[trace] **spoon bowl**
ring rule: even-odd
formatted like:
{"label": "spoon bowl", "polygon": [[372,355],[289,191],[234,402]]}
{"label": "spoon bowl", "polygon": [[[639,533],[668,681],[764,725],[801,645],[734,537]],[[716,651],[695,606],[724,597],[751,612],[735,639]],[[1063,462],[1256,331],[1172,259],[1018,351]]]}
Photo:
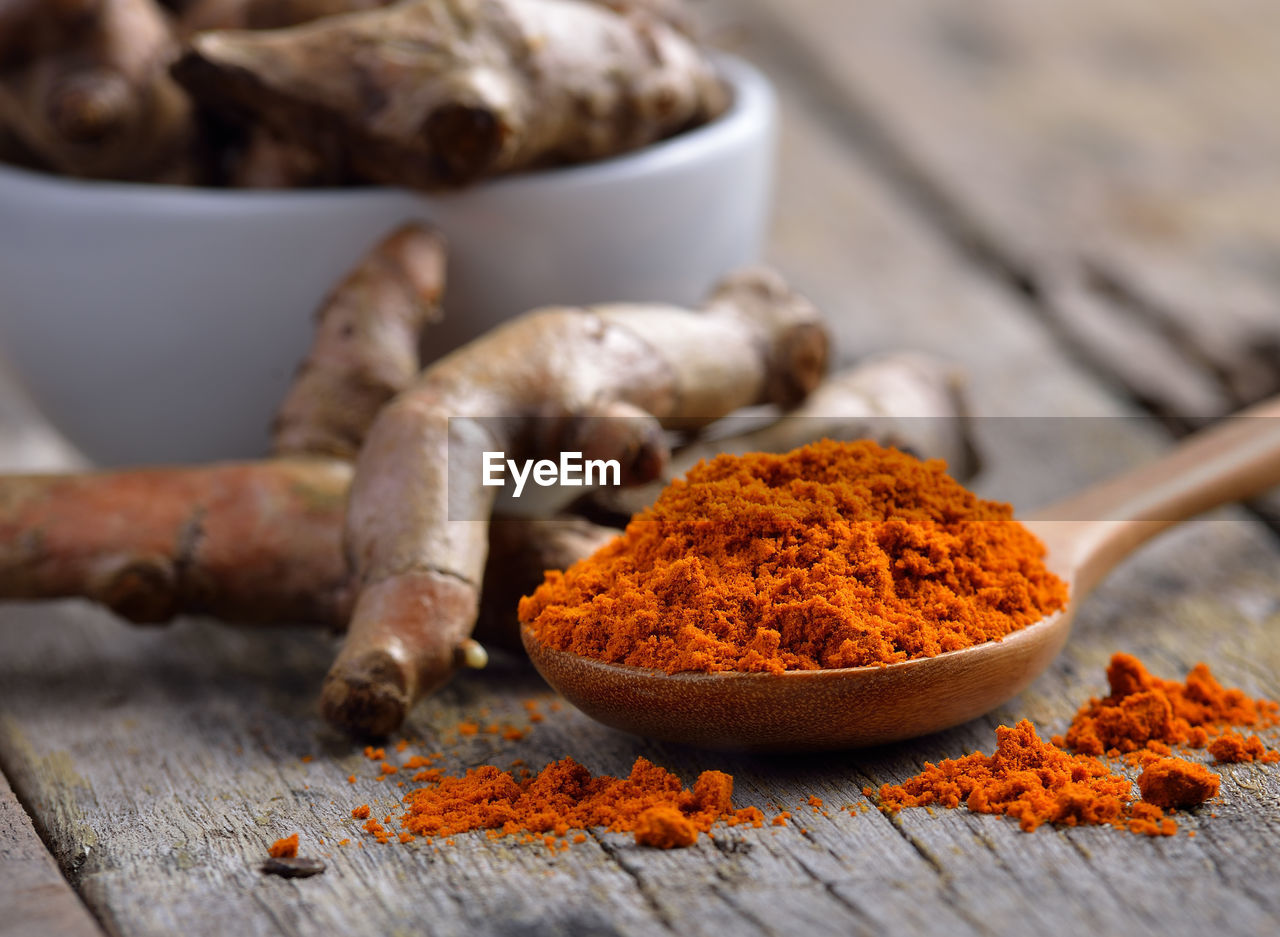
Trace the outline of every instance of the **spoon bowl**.
{"label": "spoon bowl", "polygon": [[1018,694],[1049,666],[1065,643],[1077,605],[1112,567],[1137,547],[1168,526],[1230,501],[1250,497],[1280,482],[1280,401],[1279,397],[1195,435],[1163,458],[1044,510],[1027,524],[1046,545],[1046,565],[1070,585],[1068,607],[1001,639],[942,654],[882,666],[768,673],[674,673],[609,663],[542,645],[527,625],[520,630],[529,657],[547,682],[584,713],[607,725],[639,735],[713,749],[770,752],[814,751],[861,747],[903,740],[948,728],[985,714]]}
{"label": "spoon bowl", "polygon": [[804,752],[862,747],[898,741],[946,729],[986,713],[1018,693],[1049,665],[1067,639],[1071,617],[1062,611],[1002,639],[932,657],[879,666],[770,673],[676,673],[608,663],[541,645],[525,627],[521,636],[536,668],[570,703],[599,722],[633,734],[710,749],[756,752]]}

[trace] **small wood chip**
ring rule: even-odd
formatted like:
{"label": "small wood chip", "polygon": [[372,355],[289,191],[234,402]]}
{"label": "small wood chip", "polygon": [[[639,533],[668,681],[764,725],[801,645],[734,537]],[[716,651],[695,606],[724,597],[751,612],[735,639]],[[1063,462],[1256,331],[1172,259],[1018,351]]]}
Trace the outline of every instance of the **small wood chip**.
{"label": "small wood chip", "polygon": [[273,857],[265,860],[260,869],[263,873],[276,875],[286,878],[305,878],[325,872],[326,866],[322,860],[308,857],[297,857],[279,858]]}

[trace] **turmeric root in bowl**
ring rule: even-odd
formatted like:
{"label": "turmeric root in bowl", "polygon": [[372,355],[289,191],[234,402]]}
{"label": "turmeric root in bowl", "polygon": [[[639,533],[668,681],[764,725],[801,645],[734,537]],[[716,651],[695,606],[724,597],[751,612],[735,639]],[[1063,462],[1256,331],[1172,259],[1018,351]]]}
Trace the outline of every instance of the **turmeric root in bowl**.
{"label": "turmeric root in bowl", "polygon": [[[429,360],[536,305],[627,300],[692,303],[725,271],[757,259],[767,224],[775,131],[774,98],[767,81],[747,63],[722,55],[715,60],[728,88],[728,107],[710,122],[606,159],[548,168],[556,153],[504,150],[500,137],[471,134],[475,147],[503,176],[446,193],[389,187],[241,190],[71,179],[0,165],[0,348],[51,421],[91,459],[104,464],[195,461],[265,452],[269,430],[263,418],[288,385],[291,367],[307,344],[311,314],[344,271],[388,231],[407,220],[421,219],[444,231],[451,247],[444,321],[427,333]],[[217,78],[233,111],[263,100],[279,112],[279,98],[245,86],[238,64],[213,61],[235,32],[197,36],[187,78],[193,88]],[[431,177],[379,176],[380,167],[415,165],[412,147],[402,152],[353,147],[369,180],[430,186]],[[476,110],[437,117],[433,133],[476,131]],[[461,182],[471,161],[434,167]],[[573,159],[600,157],[586,138]]]}

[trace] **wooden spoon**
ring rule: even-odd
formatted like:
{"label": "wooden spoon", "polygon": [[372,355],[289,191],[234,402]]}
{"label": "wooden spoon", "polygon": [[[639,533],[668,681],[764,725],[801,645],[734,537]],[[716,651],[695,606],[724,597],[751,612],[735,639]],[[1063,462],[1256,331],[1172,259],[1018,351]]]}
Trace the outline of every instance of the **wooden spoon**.
{"label": "wooden spoon", "polygon": [[999,640],[939,655],[889,665],[770,674],[746,673],[671,673],[607,663],[543,646],[523,627],[521,636],[532,660],[547,682],[586,714],[608,725],[643,736],[710,748],[755,751],[826,750],[874,745],[919,736],[957,725],[988,712],[1020,692],[1050,664],[1065,642],[1076,606],[1119,561],[1162,529],[1217,506],[1260,493],[1280,481],[1280,397],[1195,434],[1163,458],[1042,511],[1027,524],[1048,546],[1048,567],[1069,582],[1072,596],[1066,609]]}

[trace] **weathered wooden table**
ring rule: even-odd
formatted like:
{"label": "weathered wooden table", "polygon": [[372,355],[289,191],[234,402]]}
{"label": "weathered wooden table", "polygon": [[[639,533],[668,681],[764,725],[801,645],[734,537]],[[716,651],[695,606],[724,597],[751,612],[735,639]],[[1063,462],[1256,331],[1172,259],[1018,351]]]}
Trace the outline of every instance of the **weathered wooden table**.
{"label": "weathered wooden table", "polygon": [[[911,775],[926,761],[992,746],[994,725],[1029,716],[1045,731],[1061,731],[1078,703],[1102,688],[1104,662],[1117,649],[1138,653],[1160,674],[1180,676],[1198,659],[1252,693],[1280,696],[1280,548],[1264,504],[1226,511],[1173,532],[1129,562],[1083,607],[1066,653],[1029,691],[986,719],[911,744],[826,757],[747,759],[654,744],[607,730],[568,708],[553,713],[550,693],[520,661],[464,676],[414,713],[411,753],[443,748],[448,769],[521,758],[535,766],[570,754],[597,772],[624,773],[641,754],[690,778],[706,767],[735,773],[739,802],[795,810],[791,826],[719,831],[687,851],[645,851],[620,835],[598,835],[563,853],[470,834],[448,847],[366,845],[348,811],[361,801],[388,808],[400,791],[351,745],[321,726],[315,695],[333,648],[329,637],[288,630],[239,631],[199,620],[146,631],[76,603],[0,607],[0,763],[17,799],[0,786],[0,934],[461,934],[1280,933],[1280,770],[1273,766],[1224,767],[1221,803],[1182,819],[1183,835],[1151,840],[1100,828],[1019,832],[1013,823],[964,811],[815,812],[801,805],[813,794],[834,808],[859,801],[861,787]],[[772,259],[830,313],[844,358],[907,345],[946,353],[968,367],[987,465],[979,490],[1028,509],[1161,451],[1176,433],[1276,390],[1280,377],[1280,131],[1273,98],[1280,56],[1280,6],[1263,0],[1121,0],[725,1],[711,11],[718,37],[758,60],[778,81],[785,117]],[[296,882],[261,876],[256,867],[272,839],[295,831],[330,863],[325,875]],[[5,465],[53,464],[59,454],[10,394],[0,430]],[[482,734],[446,744],[461,719],[528,725],[523,702],[532,698],[547,717],[518,742]]]}

